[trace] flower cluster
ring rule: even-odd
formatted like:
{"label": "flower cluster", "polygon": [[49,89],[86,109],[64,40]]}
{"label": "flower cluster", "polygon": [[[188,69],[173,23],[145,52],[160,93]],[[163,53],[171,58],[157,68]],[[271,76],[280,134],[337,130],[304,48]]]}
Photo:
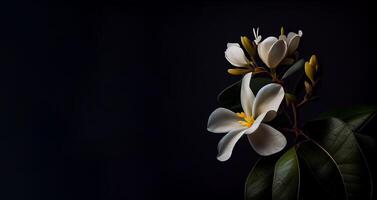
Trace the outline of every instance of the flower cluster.
{"label": "flower cluster", "polygon": [[[218,161],[225,161],[229,159],[237,142],[245,135],[254,151],[260,155],[247,177],[245,185],[245,200],[266,199],[283,200],[308,198],[305,192],[309,187],[300,187],[310,180],[314,180],[316,185],[326,185],[312,189],[319,197],[329,199],[351,199],[355,197],[359,199],[373,199],[372,179],[365,178],[371,175],[364,155],[372,150],[363,151],[375,140],[367,135],[361,135],[361,130],[377,113],[377,106],[360,106],[347,109],[340,109],[323,113],[313,119],[308,120],[302,117],[302,106],[318,99],[317,92],[320,79],[320,69],[317,56],[313,55],[306,61],[300,58],[297,50],[303,35],[302,31],[295,33],[291,32],[285,35],[283,27],[278,37],[271,36],[263,39],[258,29],[253,29],[254,41],[243,35],[240,43],[228,43],[225,53],[225,58],[233,67],[227,71],[232,75],[241,75],[242,79],[223,90],[217,98],[221,106],[211,113],[208,120],[207,130],[214,133],[226,133],[218,144]],[[301,177],[305,177],[307,181],[300,181]],[[368,145],[362,144],[368,140]],[[303,193],[302,188],[306,188]]]}
{"label": "flower cluster", "polygon": [[280,36],[278,38],[273,36],[268,37],[262,41],[262,37],[259,33],[259,28],[253,30],[255,39],[252,43],[246,36],[241,36],[241,41],[242,45],[249,55],[247,57],[241,47],[238,43],[228,43],[227,48],[225,52],[225,56],[229,63],[235,67],[237,67],[228,70],[229,73],[235,75],[242,75],[251,72],[262,72],[265,70],[257,65],[258,55],[259,57],[267,67],[271,69],[275,69],[278,65],[282,63],[287,64],[292,64],[293,59],[291,58],[296,51],[299,45],[300,39],[304,33],[300,30],[298,33],[290,32],[287,36],[284,34],[284,30],[282,27]]}
{"label": "flower cluster", "polygon": [[[227,70],[229,74],[236,75],[243,75],[239,94],[242,111],[236,113],[230,109],[222,107],[215,110],[209,117],[207,130],[214,133],[227,133],[220,141],[218,145],[218,154],[217,159],[221,161],[225,161],[229,159],[236,143],[243,135],[246,135],[253,149],[260,155],[265,156],[274,154],[282,150],[286,146],[287,141],[284,135],[278,130],[267,123],[271,121],[277,116],[279,108],[285,96],[293,96],[285,93],[283,82],[277,75],[277,67],[281,65],[291,65],[297,61],[297,50],[303,33],[301,30],[297,33],[291,32],[285,35],[282,27],[279,37],[270,36],[262,40],[262,36],[259,33],[259,28],[253,28],[254,39],[252,42],[247,36],[241,36],[241,45],[237,43],[228,43],[225,53],[225,57],[229,63],[235,67]],[[314,84],[314,75],[318,69],[317,59],[314,55],[305,65],[305,69],[311,82],[305,81],[305,85],[308,89],[307,93],[309,94],[309,87],[312,92]],[[251,79],[258,75],[263,76],[267,75],[272,82],[260,88],[256,94],[251,90],[250,83]]]}

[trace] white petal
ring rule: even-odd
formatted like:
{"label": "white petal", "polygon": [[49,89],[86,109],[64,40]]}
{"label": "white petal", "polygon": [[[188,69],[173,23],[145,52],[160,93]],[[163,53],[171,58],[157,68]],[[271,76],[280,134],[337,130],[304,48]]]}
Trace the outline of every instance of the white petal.
{"label": "white petal", "polygon": [[252,91],[250,87],[250,81],[252,74],[253,73],[249,73],[245,75],[244,76],[242,80],[241,91],[241,95],[240,97],[241,103],[243,110],[247,116],[251,116],[252,114],[252,109],[255,96]]}
{"label": "white petal", "polygon": [[235,46],[239,47],[241,46],[237,43],[227,43],[227,48],[232,47],[230,46]]}
{"label": "white petal", "polygon": [[287,43],[283,40],[279,40],[273,44],[268,52],[267,63],[266,63],[268,67],[273,68],[277,67],[279,64],[285,57],[287,53]]}
{"label": "white petal", "polygon": [[260,43],[259,42],[257,49],[259,56],[263,62],[267,65],[268,57],[268,53],[272,46],[278,39],[274,37],[269,37],[265,39]]}
{"label": "white petal", "polygon": [[227,48],[225,52],[225,56],[228,61],[234,66],[239,67],[243,67],[248,65],[249,63],[249,62],[242,49],[239,45],[239,44],[232,43],[228,43],[227,46]]}
{"label": "white petal", "polygon": [[296,51],[299,45],[300,37],[298,34],[291,32],[288,34],[287,41],[288,46],[288,50],[287,54],[290,55]]}
{"label": "white petal", "polygon": [[259,154],[263,156],[266,156],[274,154],[280,151],[286,146],[287,142],[287,141],[284,135],[277,130],[270,126],[266,124],[262,123],[259,127],[254,133],[247,135],[248,138],[251,145],[255,151]]}
{"label": "white petal", "polygon": [[294,37],[299,35],[293,32],[289,32],[287,36],[287,41],[289,44],[289,41]]}
{"label": "white petal", "polygon": [[229,159],[232,153],[234,147],[237,142],[241,137],[243,135],[246,128],[241,128],[229,132],[222,138],[218,144],[218,152],[217,159],[220,161],[225,161]]}
{"label": "white petal", "polygon": [[261,88],[257,94],[253,105],[253,115],[254,119],[258,118],[258,116],[264,113],[267,113],[267,115],[263,121],[268,121],[272,120],[275,116],[270,114],[272,110],[272,113],[277,111],[281,103],[284,98],[284,90],[282,86],[278,84],[274,83],[270,83]]}
{"label": "white petal", "polygon": [[214,111],[213,111],[209,117],[207,126],[207,130],[214,133],[225,133],[230,131],[236,129],[243,127],[238,121],[242,119],[236,115],[233,111],[223,108],[219,108]]}
{"label": "white petal", "polygon": [[257,46],[262,39],[262,37],[260,34],[254,41]]}
{"label": "white petal", "polygon": [[303,31],[301,30],[299,30],[298,34],[301,38],[303,35]]}

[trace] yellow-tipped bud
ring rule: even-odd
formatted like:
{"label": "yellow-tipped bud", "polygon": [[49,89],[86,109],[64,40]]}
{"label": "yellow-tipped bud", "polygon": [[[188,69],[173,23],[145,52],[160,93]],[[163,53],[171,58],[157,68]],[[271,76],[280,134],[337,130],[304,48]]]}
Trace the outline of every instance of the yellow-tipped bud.
{"label": "yellow-tipped bud", "polygon": [[280,35],[284,35],[284,27],[282,26],[280,30],[281,34],[280,32]]}
{"label": "yellow-tipped bud", "polygon": [[312,55],[309,61],[309,62],[312,66],[316,66],[318,64],[316,55]]}
{"label": "yellow-tipped bud", "polygon": [[251,57],[255,58],[257,54],[257,52],[255,48],[252,44],[252,43],[249,38],[248,38],[245,36],[241,36],[241,42],[243,46],[248,53]]}
{"label": "yellow-tipped bud", "polygon": [[306,81],[304,82],[305,88],[305,90],[307,94],[311,94],[313,89],[310,83]]}
{"label": "yellow-tipped bud", "polygon": [[305,62],[305,71],[306,75],[310,80],[312,83],[313,85],[315,82],[315,77],[318,70],[318,64],[317,57],[314,55],[312,55],[309,61],[310,62]]}
{"label": "yellow-tipped bud", "polygon": [[240,69],[236,68],[234,69],[228,69],[228,73],[232,75],[243,75],[248,73],[252,71],[251,67],[250,69]]}
{"label": "yellow-tipped bud", "polygon": [[309,62],[305,62],[305,73],[308,78],[309,78],[312,83],[316,82],[315,81],[314,78],[315,72],[315,68],[311,66]]}

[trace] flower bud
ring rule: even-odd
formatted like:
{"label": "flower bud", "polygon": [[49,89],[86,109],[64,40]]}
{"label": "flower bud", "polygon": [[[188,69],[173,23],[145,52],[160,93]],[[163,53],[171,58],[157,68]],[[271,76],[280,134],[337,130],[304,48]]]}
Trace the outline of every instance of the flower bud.
{"label": "flower bud", "polygon": [[318,63],[317,64],[317,59],[316,55],[312,55],[309,61],[309,62],[312,66],[316,66]]}
{"label": "flower bud", "polygon": [[318,66],[317,57],[314,55],[312,55],[309,61],[310,62],[305,62],[305,73],[308,78],[309,78],[313,85],[315,82],[315,77],[318,70]]}
{"label": "flower bud", "polygon": [[241,36],[241,42],[243,46],[250,56],[254,58],[256,57],[257,51],[249,39],[245,36]]}
{"label": "flower bud", "polygon": [[232,75],[243,75],[248,73],[252,71],[251,68],[247,69],[242,69],[237,68],[233,69],[228,69],[228,73]]}

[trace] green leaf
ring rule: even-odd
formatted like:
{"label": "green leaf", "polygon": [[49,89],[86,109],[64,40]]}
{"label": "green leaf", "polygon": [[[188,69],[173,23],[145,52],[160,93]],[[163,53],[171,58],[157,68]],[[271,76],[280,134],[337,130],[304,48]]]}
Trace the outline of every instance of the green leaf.
{"label": "green leaf", "polygon": [[[315,189],[311,188],[304,190],[306,192],[301,192],[301,194],[309,196],[310,199],[346,199],[346,193],[341,174],[339,169],[336,163],[332,157],[320,146],[316,143],[312,141],[308,141],[301,143],[297,152],[300,159],[302,159],[308,168],[310,173],[314,176],[314,181],[317,181],[318,183]],[[307,176],[304,176],[309,174],[304,174],[301,177],[304,183]],[[310,184],[313,185],[313,183]]]}
{"label": "green leaf", "polygon": [[297,72],[301,69],[303,69],[305,63],[304,59],[301,59],[299,60],[295,63],[286,71],[282,77],[282,79],[284,79]]}
{"label": "green leaf", "polygon": [[266,200],[271,199],[272,183],[274,171],[274,160],[271,159],[267,157],[263,157],[259,159],[250,172],[247,178],[245,185],[245,200]]}
{"label": "green leaf", "polygon": [[340,119],[347,123],[352,129],[353,131],[360,132],[365,125],[376,115],[377,111],[377,106],[357,106],[353,107],[344,109],[339,109],[328,112],[321,114],[319,118],[322,119],[330,117],[335,117]]}
{"label": "green leaf", "polygon": [[[375,169],[376,166],[375,165],[376,163],[372,161],[375,159],[376,151],[376,142],[374,138],[370,136],[361,134],[355,133],[355,136],[358,142],[365,165],[368,169],[366,172],[368,174],[370,181],[371,194],[371,198],[372,200],[373,192],[373,184],[374,186],[371,170],[369,169]],[[367,162],[370,161],[372,162]]]}
{"label": "green leaf", "polygon": [[374,159],[375,154],[376,150],[376,142],[374,138],[370,136],[362,134],[356,133],[355,132],[355,136],[357,140],[362,151],[368,160],[373,159]]}
{"label": "green leaf", "polygon": [[266,85],[270,83],[274,83],[273,82],[271,79],[259,77],[254,77],[256,78],[251,78],[250,83],[250,87],[254,94],[255,96],[261,88]]}
{"label": "green leaf", "polygon": [[293,147],[282,155],[275,165],[275,169],[274,174],[272,188],[272,200],[289,200],[298,199],[299,195],[300,174],[299,173],[299,164],[296,152],[295,147]]}
{"label": "green leaf", "polygon": [[300,59],[285,72],[282,77],[283,81],[284,81],[286,93],[287,92],[294,94],[299,94],[299,90],[303,88],[304,84],[303,83],[305,79],[304,72],[304,66],[303,68],[305,61],[302,59]]}
{"label": "green leaf", "polygon": [[[219,94],[217,98],[219,103],[221,107],[227,108],[237,112],[238,111],[242,111],[240,100],[241,80],[231,85],[226,88]],[[252,77],[250,81],[250,87],[255,95],[256,95],[259,90],[264,86],[272,82],[270,79],[258,77]]]}
{"label": "green leaf", "polygon": [[226,88],[218,95],[217,99],[220,104],[221,107],[227,108],[234,111],[242,111],[242,109],[240,101],[240,97],[241,81],[239,81],[231,85]]}
{"label": "green leaf", "polygon": [[339,119],[335,118],[330,118],[322,120],[318,120],[307,123],[304,127],[304,130],[310,134],[311,138],[315,140],[321,147],[328,152],[337,164],[345,186],[347,196],[349,200],[367,199],[371,198],[371,180],[368,172],[368,168],[364,160],[353,132],[346,123]]}

